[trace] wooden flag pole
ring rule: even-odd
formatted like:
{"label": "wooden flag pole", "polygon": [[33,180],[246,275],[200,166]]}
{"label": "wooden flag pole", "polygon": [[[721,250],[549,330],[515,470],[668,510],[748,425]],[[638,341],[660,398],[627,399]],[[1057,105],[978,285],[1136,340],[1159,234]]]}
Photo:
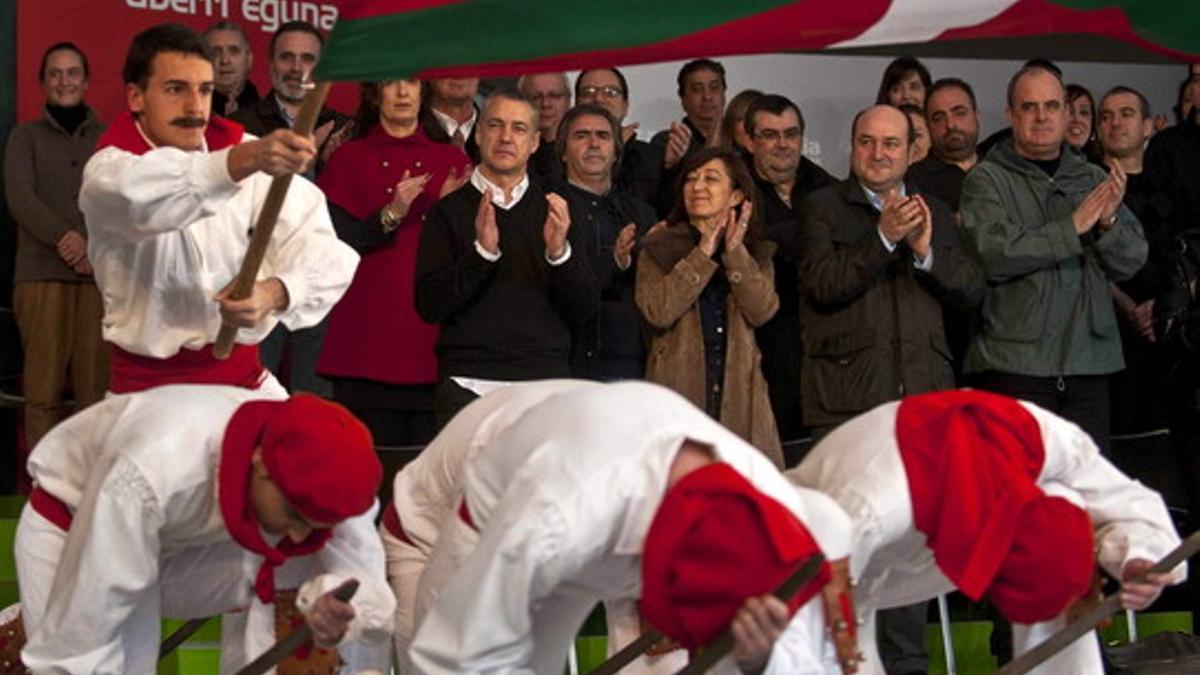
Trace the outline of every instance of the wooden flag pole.
{"label": "wooden flag pole", "polygon": [[[267,248],[293,176],[288,174],[273,179],[261,211],[256,222],[244,259],[229,296],[231,299],[240,300],[249,297],[252,291]],[[319,82],[305,95],[292,130],[299,134],[311,135],[331,85],[329,82]],[[214,356],[219,359],[226,359],[232,351],[239,328],[223,321],[214,346]]]}

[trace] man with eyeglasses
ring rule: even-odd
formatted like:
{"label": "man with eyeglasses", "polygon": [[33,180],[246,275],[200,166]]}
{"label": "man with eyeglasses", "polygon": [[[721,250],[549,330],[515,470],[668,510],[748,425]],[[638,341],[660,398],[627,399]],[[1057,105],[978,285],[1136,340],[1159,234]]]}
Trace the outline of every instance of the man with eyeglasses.
{"label": "man with eyeglasses", "polygon": [[577,104],[595,104],[607,110],[622,124],[622,148],[614,182],[617,187],[636,196],[640,200],[652,205],[656,204],[662,171],[663,159],[661,150],[650,143],[637,138],[638,123],[625,124],[629,101],[629,89],[624,75],[617,68],[600,68],[582,71],[575,82],[575,96]]}
{"label": "man with eyeglasses", "polygon": [[782,95],[768,94],[755,99],[747,109],[744,126],[753,143],[752,173],[759,189],[761,199],[756,204],[768,237],[778,245],[773,259],[780,305],[775,317],[756,331],[756,339],[762,352],[764,373],[781,439],[790,440],[805,436],[800,403],[800,329],[797,272],[799,252],[797,245],[800,223],[800,206],[805,194],[834,183],[835,179],[818,165],[802,156],[804,119],[795,103]]}
{"label": "man with eyeglasses", "polygon": [[517,88],[537,109],[539,122],[538,129],[540,144],[529,160],[529,172],[536,178],[546,181],[564,175],[561,159],[554,150],[560,123],[565,113],[571,106],[571,95],[568,78],[562,72],[527,75],[518,79]]}

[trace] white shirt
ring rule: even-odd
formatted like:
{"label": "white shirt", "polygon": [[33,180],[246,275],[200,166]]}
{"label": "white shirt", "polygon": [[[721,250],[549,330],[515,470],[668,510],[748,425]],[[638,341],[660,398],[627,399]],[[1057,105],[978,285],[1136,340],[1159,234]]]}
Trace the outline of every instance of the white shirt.
{"label": "white shirt", "polygon": [[469,139],[478,118],[478,110],[474,109],[471,116],[467,121],[460,123],[454,118],[432,107],[430,109],[440,124],[449,136],[452,137],[456,131],[461,131],[464,141]]}
{"label": "white shirt", "polygon": [[601,386],[597,383],[580,380],[546,380],[508,384],[472,402],[456,415],[427,447],[419,455],[396,474],[393,486],[393,503],[405,534],[426,556],[437,541],[442,518],[457,508],[462,496],[462,482],[465,466],[500,433],[517,421],[526,411],[558,393]]}
{"label": "white shirt", "polygon": [[[272,178],[260,172],[235,183],[226,169],[229,150],[188,152],[166,146],[138,155],[110,146],[94,155],[85,167],[79,202],[89,231],[89,255],[104,302],[103,338],[130,352],[162,359],[175,355],[181,348],[198,349],[215,341],[221,322],[214,296],[235,278],[246,252],[251,232],[265,199]],[[238,343],[256,344],[280,322],[294,330],[318,323],[348,288],[359,258],[355,252],[335,237],[323,193],[303,177],[294,176],[257,279],[279,278],[288,291],[289,307],[252,328],[238,331]]]}
{"label": "white shirt", "polygon": [[[235,544],[225,528],[218,501],[216,476],[225,426],[240,403],[262,395],[244,388],[209,385],[170,385],[139,393],[112,396],[63,422],[41,441],[30,456],[28,468],[34,481],[66,504],[75,516],[59,560],[55,582],[42,623],[31,632],[22,656],[34,672],[115,673],[123,672],[123,628],[149,604],[154,614],[188,619],[246,608],[245,662],[267,649],[275,641],[273,608],[258,601],[252,587],[263,558]],[[384,556],[373,522],[374,510],[333,527],[333,536],[318,553],[291,559],[276,571],[277,588],[301,586],[297,597],[311,600],[353,576],[362,584],[352,601],[357,613],[343,642],[381,643],[391,636],[394,599],[384,577]],[[158,640],[156,617],[155,630],[144,639]]]}
{"label": "white shirt", "polygon": [[[845,556],[849,548],[849,523],[832,502],[818,496],[825,519],[809,519],[805,501],[763,455],[672,391],[650,383],[626,382],[555,395],[526,413],[490,443],[467,467],[463,490],[472,520],[480,529],[478,545],[446,583],[418,629],[411,652],[414,663],[424,673],[548,673],[560,670],[574,634],[596,601],[633,600],[641,596],[641,555],[646,535],[666,488],[670,466],[682,443],[688,439],[711,446],[717,459],[731,466],[764,493],[780,502],[805,522],[829,559]],[[823,673],[828,662],[819,603],[809,603],[799,611],[772,653],[767,673]],[[730,657],[719,664],[717,672],[732,672],[736,667]]]}
{"label": "white shirt", "polygon": [[[884,205],[883,196],[860,183],[863,190],[870,204],[878,211],[882,212]],[[933,257],[932,247],[927,256],[922,259],[914,252],[914,267],[927,273],[932,269]],[[882,230],[877,228],[878,234],[885,248],[889,253],[894,252],[898,244],[892,242],[884,235]],[[898,193],[902,197],[907,197],[906,186],[901,182]]]}

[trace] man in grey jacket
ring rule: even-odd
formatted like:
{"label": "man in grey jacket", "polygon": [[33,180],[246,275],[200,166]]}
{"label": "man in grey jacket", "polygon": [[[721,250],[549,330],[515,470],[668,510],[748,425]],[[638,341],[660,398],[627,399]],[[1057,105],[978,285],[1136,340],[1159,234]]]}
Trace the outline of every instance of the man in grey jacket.
{"label": "man in grey jacket", "polygon": [[10,210],[19,225],[13,303],[25,355],[23,377],[26,440],[30,448],[60,420],[62,387],[69,367],[76,401],[81,407],[102,399],[108,383],[108,351],[101,338],[102,303],[87,254],[87,234],[77,200],[83,169],[103,129],[93,110],[83,102],[88,83],[88,67],[85,55],[75,44],[63,42],[49,47],[43,56],[38,77],[46,97],[42,117],[15,127],[9,137],[5,154],[5,191]]}
{"label": "man in grey jacket", "polygon": [[1058,74],[1034,64],[1016,72],[1008,87],[1008,114],[1014,136],[996,146],[965,180],[961,204],[964,225],[983,262],[989,282],[980,327],[968,350],[964,370],[975,377],[976,386],[1030,401],[1079,424],[1105,450],[1108,444],[1109,414],[1107,375],[1124,368],[1119,334],[1109,289],[1110,283],[1130,278],[1145,262],[1148,246],[1137,218],[1122,204],[1127,178],[1119,166],[1112,164],[1108,175],[1063,143],[1067,117],[1063,83]]}

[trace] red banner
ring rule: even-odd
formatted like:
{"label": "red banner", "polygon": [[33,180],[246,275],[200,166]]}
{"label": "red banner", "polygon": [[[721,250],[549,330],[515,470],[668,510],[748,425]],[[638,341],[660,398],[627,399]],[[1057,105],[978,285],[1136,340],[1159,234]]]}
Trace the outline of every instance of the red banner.
{"label": "red banner", "polygon": [[[328,34],[337,18],[337,2],[330,0],[142,0],[17,0],[17,114],[19,123],[40,116],[44,99],[38,80],[38,69],[44,49],[57,42],[72,41],[88,55],[91,78],[85,100],[96,109],[103,121],[111,121],[126,105],[121,73],[126,53],[133,37],[139,32],[159,23],[172,22],[191,26],[200,31],[221,20],[229,20],[241,25],[249,38],[254,60],[250,79],[264,95],[270,87],[268,46],[275,28],[288,20],[306,20]],[[351,114],[357,104],[357,87],[344,83],[333,88],[328,105]]]}

